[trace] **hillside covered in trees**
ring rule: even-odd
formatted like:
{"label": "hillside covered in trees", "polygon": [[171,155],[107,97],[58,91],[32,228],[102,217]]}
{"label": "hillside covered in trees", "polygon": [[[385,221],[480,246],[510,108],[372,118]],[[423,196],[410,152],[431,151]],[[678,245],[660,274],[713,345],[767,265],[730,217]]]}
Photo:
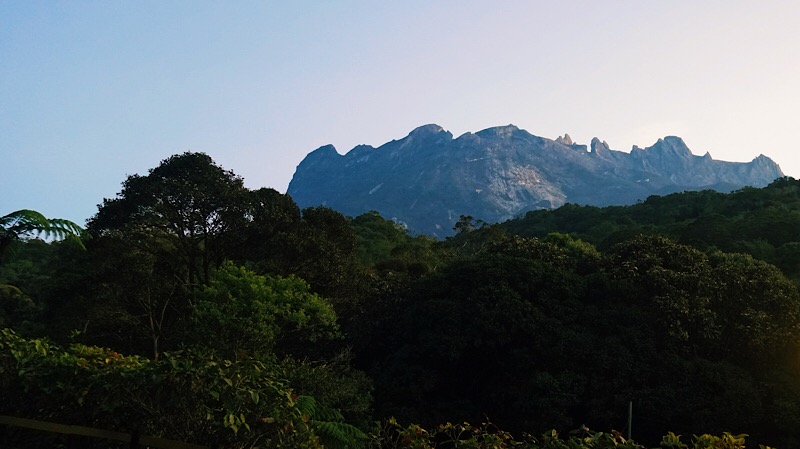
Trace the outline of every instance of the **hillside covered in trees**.
{"label": "hillside covered in trees", "polygon": [[[706,190],[653,197],[633,206],[596,208],[568,205],[492,226],[462,216],[454,237],[441,241],[414,234],[373,212],[350,218],[323,206],[301,210],[290,197],[271,189],[247,190],[239,177],[199,152],[170,156],[146,174],[128,176],[116,198],[103,200],[81,239],[47,242],[3,231],[9,242],[0,257],[0,414],[144,433],[222,447],[424,447],[469,440],[481,447],[558,447],[549,428],[564,433],[581,428],[625,431],[630,401],[634,410],[633,438],[650,446],[683,447],[665,434],[750,434],[747,442],[787,448],[800,446],[800,294],[800,182],[785,177],[762,189],[742,189],[726,195]],[[610,447],[625,440],[617,433],[596,434],[584,429],[579,438],[606,438]]]}

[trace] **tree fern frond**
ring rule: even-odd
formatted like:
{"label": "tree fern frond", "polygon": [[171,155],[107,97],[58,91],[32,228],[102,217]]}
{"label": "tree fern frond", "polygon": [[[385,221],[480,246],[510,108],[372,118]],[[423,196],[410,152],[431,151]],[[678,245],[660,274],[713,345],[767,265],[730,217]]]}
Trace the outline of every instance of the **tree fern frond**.
{"label": "tree fern frond", "polygon": [[362,447],[367,439],[367,435],[356,427],[346,423],[341,422],[319,421],[314,421],[312,425],[317,435],[325,446],[332,449],[350,449]]}
{"label": "tree fern frond", "polygon": [[0,217],[0,257],[10,252],[14,242],[28,238],[42,236],[58,240],[69,239],[84,247],[81,237],[87,237],[83,228],[75,223],[65,219],[48,219],[40,213],[32,210],[22,209]]}
{"label": "tree fern frond", "polygon": [[327,448],[336,449],[351,449],[363,447],[367,437],[365,433],[353,425],[343,422],[344,418],[340,411],[334,408],[319,403],[311,396],[299,396],[296,402],[296,406],[302,414],[310,417],[310,423],[316,434]]}
{"label": "tree fern frond", "polygon": [[321,404],[317,404],[315,412],[313,418],[318,421],[342,422],[344,421],[344,417],[341,412],[337,409]]}
{"label": "tree fern frond", "polygon": [[52,230],[74,234],[81,234],[83,231],[82,227],[71,221],[64,219],[49,219],[49,228]]}
{"label": "tree fern frond", "polygon": [[11,233],[15,234],[20,238],[30,234],[38,235],[43,234],[47,237],[65,238],[70,235],[81,236],[84,232],[83,228],[77,224],[69,220],[56,218],[54,219],[48,219],[39,212],[31,210],[23,209],[6,215],[0,218],[0,227],[7,233]]}
{"label": "tree fern frond", "polygon": [[0,227],[2,227],[6,234],[10,234],[17,238],[23,237],[24,235],[33,231],[39,228],[43,228],[49,226],[48,220],[41,214],[35,211],[25,209],[10,213],[0,218]]}
{"label": "tree fern frond", "polygon": [[42,234],[44,234],[46,238],[67,239],[73,239],[82,246],[81,238],[88,237],[82,227],[71,221],[64,219],[50,219],[47,226],[41,229]]}
{"label": "tree fern frond", "polygon": [[311,396],[301,395],[296,400],[295,404],[297,408],[303,415],[307,415],[313,418],[315,417],[317,408],[317,403],[315,399]]}

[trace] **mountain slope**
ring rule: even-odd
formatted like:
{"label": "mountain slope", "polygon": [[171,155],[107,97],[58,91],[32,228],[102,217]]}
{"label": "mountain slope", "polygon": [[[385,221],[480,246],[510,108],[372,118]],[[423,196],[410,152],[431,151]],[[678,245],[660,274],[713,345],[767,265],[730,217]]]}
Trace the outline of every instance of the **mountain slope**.
{"label": "mountain slope", "polygon": [[444,237],[451,234],[453,225],[462,213],[489,222],[503,221],[530,210],[555,208],[567,203],[599,205],[630,204],[651,195],[710,188],[726,191],[746,186],[762,187],[783,175],[778,165],[763,155],[748,163],[714,161],[709,154],[695,157],[679,137],[667,137],[644,149],[634,147],[630,153],[612,150],[596,137],[589,146],[576,144],[566,135],[553,140],[533,135],[512,125],[491,128],[475,133],[467,133],[457,138],[437,125],[426,125],[416,129],[403,139],[389,142],[377,148],[364,145],[356,147],[345,155],[340,155],[332,145],[324,146],[312,152],[299,164],[287,192],[302,207],[325,205],[348,215],[357,215],[370,210],[377,210],[385,217],[403,222],[413,231]]}

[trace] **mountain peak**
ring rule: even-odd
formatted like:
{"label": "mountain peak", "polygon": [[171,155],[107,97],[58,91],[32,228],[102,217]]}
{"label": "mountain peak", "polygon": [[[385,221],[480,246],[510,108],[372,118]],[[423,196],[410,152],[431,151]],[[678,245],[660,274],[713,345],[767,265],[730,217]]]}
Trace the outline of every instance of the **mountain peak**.
{"label": "mountain peak", "polygon": [[591,140],[590,148],[592,153],[600,155],[608,151],[610,151],[610,147],[606,141],[601,141],[599,138],[595,137]]}
{"label": "mountain peak", "polygon": [[428,145],[434,145],[443,144],[453,139],[453,137],[451,133],[445,130],[441,126],[434,124],[428,124],[416,128],[412,131],[404,138],[400,140],[401,144],[400,148],[415,148]]}
{"label": "mountain peak", "polygon": [[688,148],[683,139],[677,136],[665,136],[662,141],[672,146],[677,147]]}
{"label": "mountain peak", "polygon": [[561,136],[557,137],[554,142],[560,143],[566,145],[573,145],[574,143],[569,134],[565,133],[563,137]]}
{"label": "mountain peak", "polygon": [[324,145],[318,148],[307,155],[306,159],[312,158],[313,159],[321,159],[334,157],[341,156],[333,145],[329,144],[328,145]]}
{"label": "mountain peak", "polygon": [[645,149],[634,146],[630,154],[610,149],[608,143],[598,138],[591,139],[591,152],[585,152],[567,134],[554,140],[535,136],[512,125],[488,128],[474,134],[466,133],[454,141],[449,132],[436,125],[425,125],[414,130],[405,138],[389,142],[377,148],[362,146],[341,157],[332,146],[321,147],[310,154],[299,165],[287,192],[301,207],[325,205],[352,217],[371,210],[405,222],[411,231],[447,237],[459,215],[470,215],[488,222],[503,221],[532,210],[558,207],[568,202],[598,206],[632,204],[651,195],[701,189],[722,185],[738,188],[746,186],[765,186],[782,175],[778,166],[763,154],[748,163],[716,161],[707,156],[694,156],[680,137],[667,136]]}
{"label": "mountain peak", "polygon": [[760,154],[750,163],[762,167],[775,171],[782,173],[781,169],[780,169],[779,165],[770,158],[762,154]]}
{"label": "mountain peak", "polygon": [[416,136],[437,134],[446,131],[442,127],[436,124],[426,124],[428,125],[423,125],[416,128],[409,133],[409,136]]}
{"label": "mountain peak", "polygon": [[508,124],[510,125],[493,127],[482,130],[476,133],[479,137],[494,137],[507,138],[512,136],[516,132],[521,130],[513,124]]}
{"label": "mountain peak", "polygon": [[683,139],[677,136],[666,136],[662,139],[659,139],[658,143],[681,152],[686,152],[688,151],[691,155],[691,152],[688,147],[683,140]]}

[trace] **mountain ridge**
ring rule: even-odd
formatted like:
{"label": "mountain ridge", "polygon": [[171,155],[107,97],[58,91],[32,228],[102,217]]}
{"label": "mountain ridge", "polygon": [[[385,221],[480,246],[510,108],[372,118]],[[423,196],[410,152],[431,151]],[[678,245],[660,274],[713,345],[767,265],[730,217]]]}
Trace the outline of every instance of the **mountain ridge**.
{"label": "mountain ridge", "polygon": [[746,186],[763,187],[784,174],[776,163],[762,154],[748,162],[715,161],[708,152],[702,156],[695,156],[679,136],[666,136],[647,148],[634,146],[629,153],[611,149],[607,143],[595,137],[588,146],[575,143],[567,134],[554,140],[534,135],[513,125],[491,127],[474,133],[468,132],[456,137],[439,125],[429,124],[415,128],[406,137],[378,146],[360,145],[341,155],[332,145],[325,145],[309,153],[298,166],[286,192],[302,207],[324,205],[353,216],[372,210],[407,225],[412,231],[443,237],[451,235],[453,225],[460,215],[470,215],[488,222],[503,221],[531,210],[554,208],[569,203],[603,206],[631,204],[654,194],[665,194],[686,190],[710,189],[727,191]]}

